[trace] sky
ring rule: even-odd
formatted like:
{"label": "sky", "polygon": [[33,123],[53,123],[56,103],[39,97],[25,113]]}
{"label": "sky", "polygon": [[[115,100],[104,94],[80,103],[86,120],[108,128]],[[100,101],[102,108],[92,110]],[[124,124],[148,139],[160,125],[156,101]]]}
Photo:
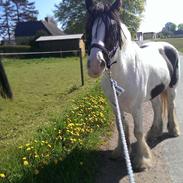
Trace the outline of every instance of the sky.
{"label": "sky", "polygon": [[[146,3],[145,10],[139,31],[145,32],[149,32],[152,31],[157,32],[161,31],[164,26],[167,22],[172,22],[178,25],[178,24],[183,23],[183,9],[182,11],[183,4],[183,0],[146,0]],[[60,0],[35,0],[36,6],[36,7],[39,11],[39,14],[38,19],[45,19],[43,18],[49,15],[49,16],[53,16],[54,5],[62,1]]]}
{"label": "sky", "polygon": [[183,0],[147,0],[147,2],[145,8],[144,17],[141,23],[140,29],[139,30],[143,32],[148,32],[152,31],[157,32],[161,31],[164,26],[167,22],[172,22],[176,24],[177,25],[181,23],[183,23],[183,9],[182,11],[183,5]]}
{"label": "sky", "polygon": [[61,0],[31,0],[35,2],[36,9],[39,11],[38,19],[41,20],[39,19],[43,19],[47,16],[54,16],[53,10],[54,12],[55,8],[55,4],[57,4],[61,2]]}
{"label": "sky", "polygon": [[[161,31],[164,26],[167,22],[172,22],[176,24],[177,25],[181,23],[183,23],[183,9],[182,11],[183,4],[183,0],[146,0],[145,12],[144,13],[143,19],[140,26],[139,31],[146,32],[152,31],[157,32]],[[55,8],[55,4],[57,4],[62,1],[60,0],[33,0],[31,1],[35,1],[36,8],[39,12],[38,19],[43,19],[47,16],[52,16],[54,15],[53,11]]]}

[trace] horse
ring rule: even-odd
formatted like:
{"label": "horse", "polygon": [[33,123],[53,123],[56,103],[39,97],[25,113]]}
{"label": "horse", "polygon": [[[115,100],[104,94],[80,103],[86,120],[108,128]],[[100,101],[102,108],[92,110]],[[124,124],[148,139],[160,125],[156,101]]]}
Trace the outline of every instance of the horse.
{"label": "horse", "polygon": [[7,76],[0,58],[0,94],[2,98],[7,99],[11,99],[13,98],[13,94],[8,80]]}
{"label": "horse", "polygon": [[[114,102],[114,98],[109,77],[109,72],[113,79],[125,90],[118,98],[127,144],[130,153],[131,149],[129,134],[129,127],[124,115],[124,111],[132,115],[134,124],[134,135],[137,141],[137,147],[133,163],[135,169],[143,170],[152,166],[152,154],[147,142],[150,141],[155,140],[163,134],[163,115],[166,115],[168,120],[167,127],[169,135],[173,137],[179,136],[180,132],[176,116],[175,107],[176,86],[178,84],[180,72],[180,61],[178,51],[171,44],[164,42],[151,42],[144,44],[140,47],[136,42],[132,41],[131,35],[126,25],[121,22],[120,15],[120,9],[122,5],[122,0],[116,0],[112,5],[100,3],[94,4],[93,0],[85,0],[87,12],[86,31],[86,43],[88,51],[87,68],[89,76],[94,78],[101,77],[101,85],[105,95],[108,97],[115,115],[116,117],[116,108]],[[153,123],[146,136],[144,133],[143,124],[143,115],[142,113],[143,103],[147,101],[151,101],[154,114]],[[122,146],[118,136],[118,144],[112,153],[112,158],[119,158],[121,155]]]}

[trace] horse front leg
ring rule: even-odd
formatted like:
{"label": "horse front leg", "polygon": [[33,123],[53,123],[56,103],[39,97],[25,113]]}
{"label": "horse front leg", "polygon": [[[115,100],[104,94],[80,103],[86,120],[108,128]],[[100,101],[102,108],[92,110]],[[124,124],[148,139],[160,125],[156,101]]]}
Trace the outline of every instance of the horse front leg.
{"label": "horse front leg", "polygon": [[[118,157],[124,156],[123,153],[123,149],[122,142],[119,132],[119,123],[118,125],[119,121],[118,123],[117,118],[116,116],[116,123],[118,134],[118,142],[117,146],[113,151],[111,155],[111,159],[115,159],[113,160],[120,158]],[[125,118],[124,114],[122,111],[121,117],[124,130],[127,144],[129,152],[130,154],[131,150],[130,139],[129,132],[129,128],[128,123]]]}
{"label": "horse front leg", "polygon": [[136,148],[137,148],[135,153],[134,164],[135,169],[140,170],[142,170],[151,166],[151,163],[152,157],[150,149],[147,144],[146,142],[144,133],[143,128],[143,120],[142,109],[142,105],[134,110],[132,114],[134,121],[134,134],[137,140],[137,144]]}

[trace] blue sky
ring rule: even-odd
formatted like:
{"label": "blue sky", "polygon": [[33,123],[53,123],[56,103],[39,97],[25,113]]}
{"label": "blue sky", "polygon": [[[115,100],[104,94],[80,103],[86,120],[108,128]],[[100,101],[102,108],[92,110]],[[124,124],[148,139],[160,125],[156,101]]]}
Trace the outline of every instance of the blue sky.
{"label": "blue sky", "polygon": [[[178,25],[179,23],[183,23],[183,15],[182,10],[183,4],[183,0],[172,0],[174,1],[168,0],[146,0],[147,2],[145,7],[146,11],[144,12],[144,16],[139,30],[145,32],[149,31],[153,31],[157,32],[162,30],[162,29],[165,24],[166,23],[170,21],[175,23]],[[49,15],[53,16],[54,5],[62,1],[60,0],[35,0],[36,6],[36,7],[39,11],[39,19],[44,19],[44,17]]]}
{"label": "blue sky", "polygon": [[59,3],[60,2],[62,1],[60,0],[35,0],[35,4],[36,8],[39,12],[38,20],[39,19],[44,19],[44,17],[49,16],[53,16],[54,14],[53,15],[53,10],[55,9],[54,5]]}

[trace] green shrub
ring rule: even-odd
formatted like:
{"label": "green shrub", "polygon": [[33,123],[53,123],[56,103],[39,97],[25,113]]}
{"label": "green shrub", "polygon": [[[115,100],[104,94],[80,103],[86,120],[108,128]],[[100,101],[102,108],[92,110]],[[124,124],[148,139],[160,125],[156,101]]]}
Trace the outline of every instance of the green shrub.
{"label": "green shrub", "polygon": [[25,52],[29,52],[31,48],[30,46],[20,45],[2,45],[4,46],[0,46],[0,52],[5,53],[16,53]]}

